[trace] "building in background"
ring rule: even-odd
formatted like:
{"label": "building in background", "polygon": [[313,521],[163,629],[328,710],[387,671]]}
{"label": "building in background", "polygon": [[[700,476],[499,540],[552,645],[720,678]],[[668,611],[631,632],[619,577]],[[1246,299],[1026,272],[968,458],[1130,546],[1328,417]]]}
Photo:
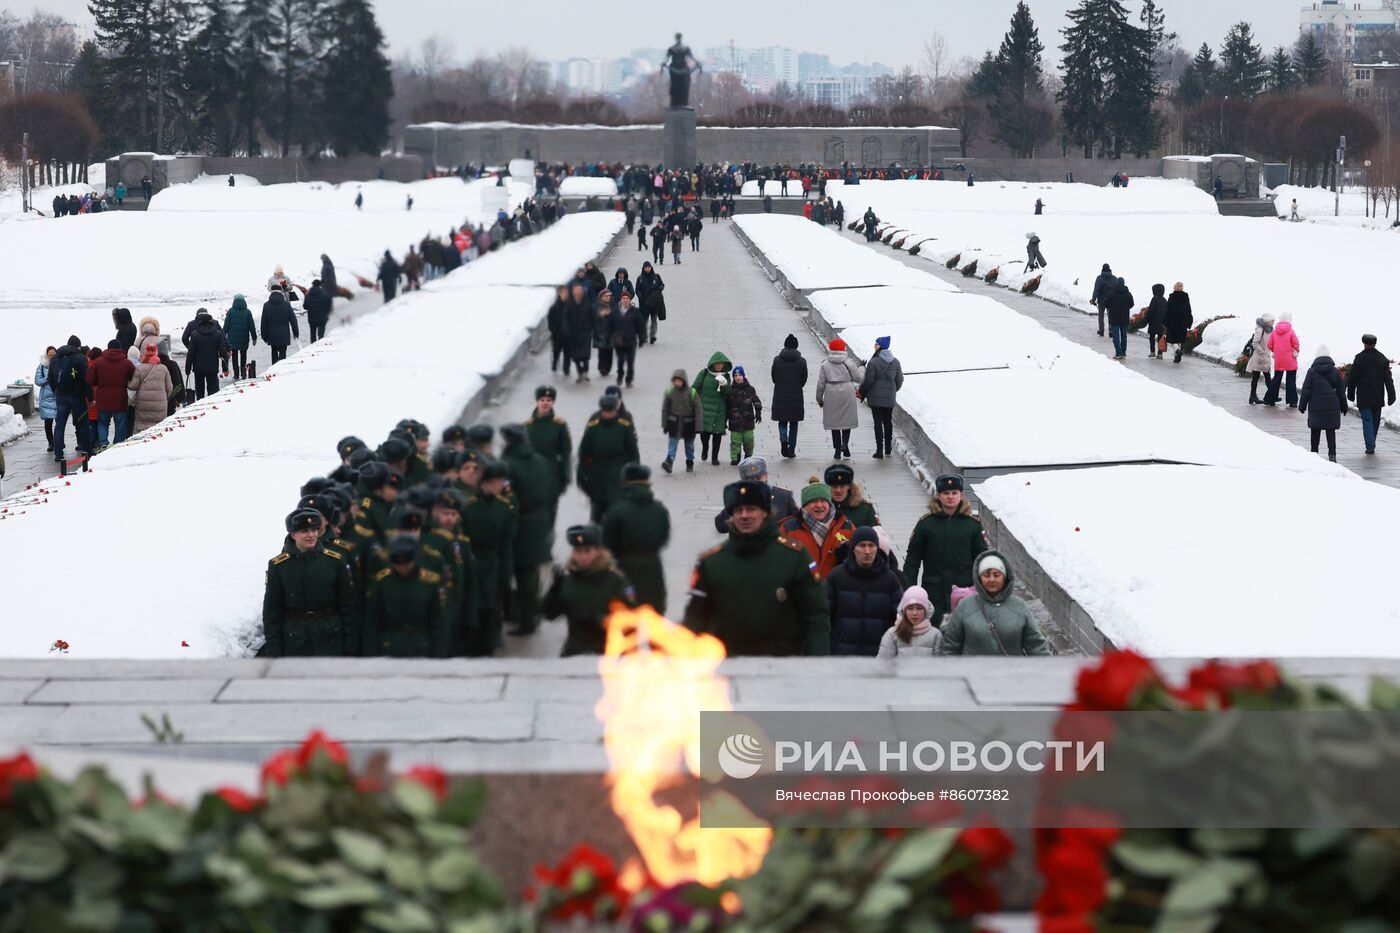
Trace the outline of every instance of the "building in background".
{"label": "building in background", "polygon": [[1394,35],[1397,30],[1397,10],[1374,1],[1368,4],[1335,0],[1320,0],[1302,9],[1300,19],[1300,34],[1313,33],[1323,45],[1334,44],[1345,63],[1372,56],[1375,44]]}
{"label": "building in background", "polygon": [[1378,62],[1380,63],[1355,63],[1350,66],[1350,75],[1349,90],[1352,97],[1358,100],[1395,98],[1400,97],[1400,63]]}

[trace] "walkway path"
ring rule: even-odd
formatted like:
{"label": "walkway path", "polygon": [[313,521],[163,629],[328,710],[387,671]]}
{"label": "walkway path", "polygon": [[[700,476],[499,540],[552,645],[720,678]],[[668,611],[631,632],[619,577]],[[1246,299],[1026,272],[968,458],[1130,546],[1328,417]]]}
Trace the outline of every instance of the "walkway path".
{"label": "walkway path", "polygon": [[[697,555],[722,540],[712,527],[725,485],[738,477],[729,464],[727,440],[719,467],[697,463],[696,472],[666,475],[658,468],[665,455],[666,439],[660,428],[660,400],[674,370],[683,368],[692,380],[715,350],[721,350],[750,374],[767,410],[771,398],[770,365],[788,333],[797,334],[811,373],[807,394],[807,420],[802,426],[797,460],[781,460],[776,428],[766,417],[757,430],[756,453],[769,459],[772,482],[795,491],[826,468],[829,436],[820,426],[820,412],[813,401],[817,364],[826,352],[800,317],[766,279],[727,223],[707,224],[699,253],[684,252],[681,264],[658,267],[667,287],[669,320],[661,325],[658,343],[638,352],[636,385],[623,400],[636,419],[643,461],[653,468],[656,493],[671,511],[673,539],[664,556],[671,618],[678,619],[683,612],[690,575]],[[862,428],[852,435],[853,466],[892,536],[901,559],[915,521],[924,511],[929,497],[902,460],[873,460],[873,435],[867,412],[862,412]],[[607,382],[594,373],[592,382],[582,385],[550,375],[548,351],[532,356],[486,414],[486,420],[498,425],[529,417],[536,385],[553,382],[560,390],[558,412],[571,426],[575,445]],[[507,655],[556,657],[563,643],[563,621],[546,622],[533,638],[507,640]],[[554,552],[557,562],[567,557],[561,534],[568,525],[587,519],[587,503],[573,486],[561,505]],[[625,239],[601,267],[611,278],[618,266],[626,267],[634,280],[648,255],[635,251],[635,240]]]}
{"label": "walkway path", "polygon": [[[1249,382],[1217,363],[1198,357],[1185,357],[1181,364],[1173,364],[1169,356],[1162,360],[1150,359],[1145,352],[1147,341],[1145,332],[1132,336],[1126,366],[1150,378],[1206,400],[1261,429],[1308,449],[1310,440],[1306,417],[1280,403],[1277,408],[1248,405]],[[1035,320],[1074,342],[1112,356],[1110,338],[1097,336],[1097,318],[1043,299],[986,283],[980,278],[968,278],[937,264],[878,243],[870,246],[912,267],[952,282],[968,293],[987,296]],[[1344,418],[1338,436],[1338,462],[1363,478],[1400,489],[1400,432],[1386,429],[1379,433],[1376,456],[1365,456],[1359,417]],[[1338,364],[1349,361],[1354,351],[1336,348]],[[1134,293],[1142,306],[1143,292],[1150,292],[1150,283]],[[864,244],[864,236],[843,230],[844,235]],[[1304,374],[1299,372],[1299,387]]]}

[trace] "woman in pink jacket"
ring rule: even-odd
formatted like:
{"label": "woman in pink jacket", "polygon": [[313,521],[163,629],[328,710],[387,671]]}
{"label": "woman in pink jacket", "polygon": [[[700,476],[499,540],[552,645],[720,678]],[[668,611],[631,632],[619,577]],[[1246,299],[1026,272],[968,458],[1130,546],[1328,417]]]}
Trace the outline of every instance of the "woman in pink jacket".
{"label": "woman in pink jacket", "polygon": [[1280,385],[1286,376],[1286,395],[1288,407],[1297,409],[1298,402],[1297,380],[1299,341],[1291,323],[1291,312],[1283,312],[1266,344],[1273,357],[1274,370],[1263,401],[1264,406],[1274,407],[1279,399]]}

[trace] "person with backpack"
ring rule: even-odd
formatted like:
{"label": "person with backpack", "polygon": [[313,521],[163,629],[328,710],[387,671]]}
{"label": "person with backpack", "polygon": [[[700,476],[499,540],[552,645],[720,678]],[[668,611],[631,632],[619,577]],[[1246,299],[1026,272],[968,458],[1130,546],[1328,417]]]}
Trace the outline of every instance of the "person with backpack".
{"label": "person with backpack", "polygon": [[648,343],[656,344],[658,328],[658,322],[666,319],[666,308],[664,296],[665,283],[660,275],[655,271],[651,262],[644,262],[636,283],[636,296],[642,311],[646,314],[649,324]]}
{"label": "person with backpack", "polygon": [[49,384],[53,391],[55,403],[54,456],[56,463],[64,460],[65,434],[69,417],[73,419],[77,449],[79,453],[90,454],[92,441],[88,429],[87,406],[91,391],[88,381],[88,360],[81,348],[81,340],[75,335],[70,337],[64,346],[58,348],[54,357],[49,362]]}
{"label": "person with backpack", "polygon": [[187,343],[186,372],[194,375],[196,400],[217,393],[220,387],[218,377],[220,369],[226,377],[229,372],[229,347],[223,332],[206,309],[201,308],[198,312]]}

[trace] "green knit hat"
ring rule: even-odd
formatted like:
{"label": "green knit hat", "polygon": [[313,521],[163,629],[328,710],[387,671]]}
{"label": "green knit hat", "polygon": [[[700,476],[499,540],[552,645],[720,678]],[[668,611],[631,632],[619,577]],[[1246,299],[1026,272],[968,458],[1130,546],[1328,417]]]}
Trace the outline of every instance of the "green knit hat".
{"label": "green knit hat", "polygon": [[803,488],[801,495],[801,504],[804,508],[809,502],[820,500],[832,501],[831,487],[824,483],[813,483]]}

